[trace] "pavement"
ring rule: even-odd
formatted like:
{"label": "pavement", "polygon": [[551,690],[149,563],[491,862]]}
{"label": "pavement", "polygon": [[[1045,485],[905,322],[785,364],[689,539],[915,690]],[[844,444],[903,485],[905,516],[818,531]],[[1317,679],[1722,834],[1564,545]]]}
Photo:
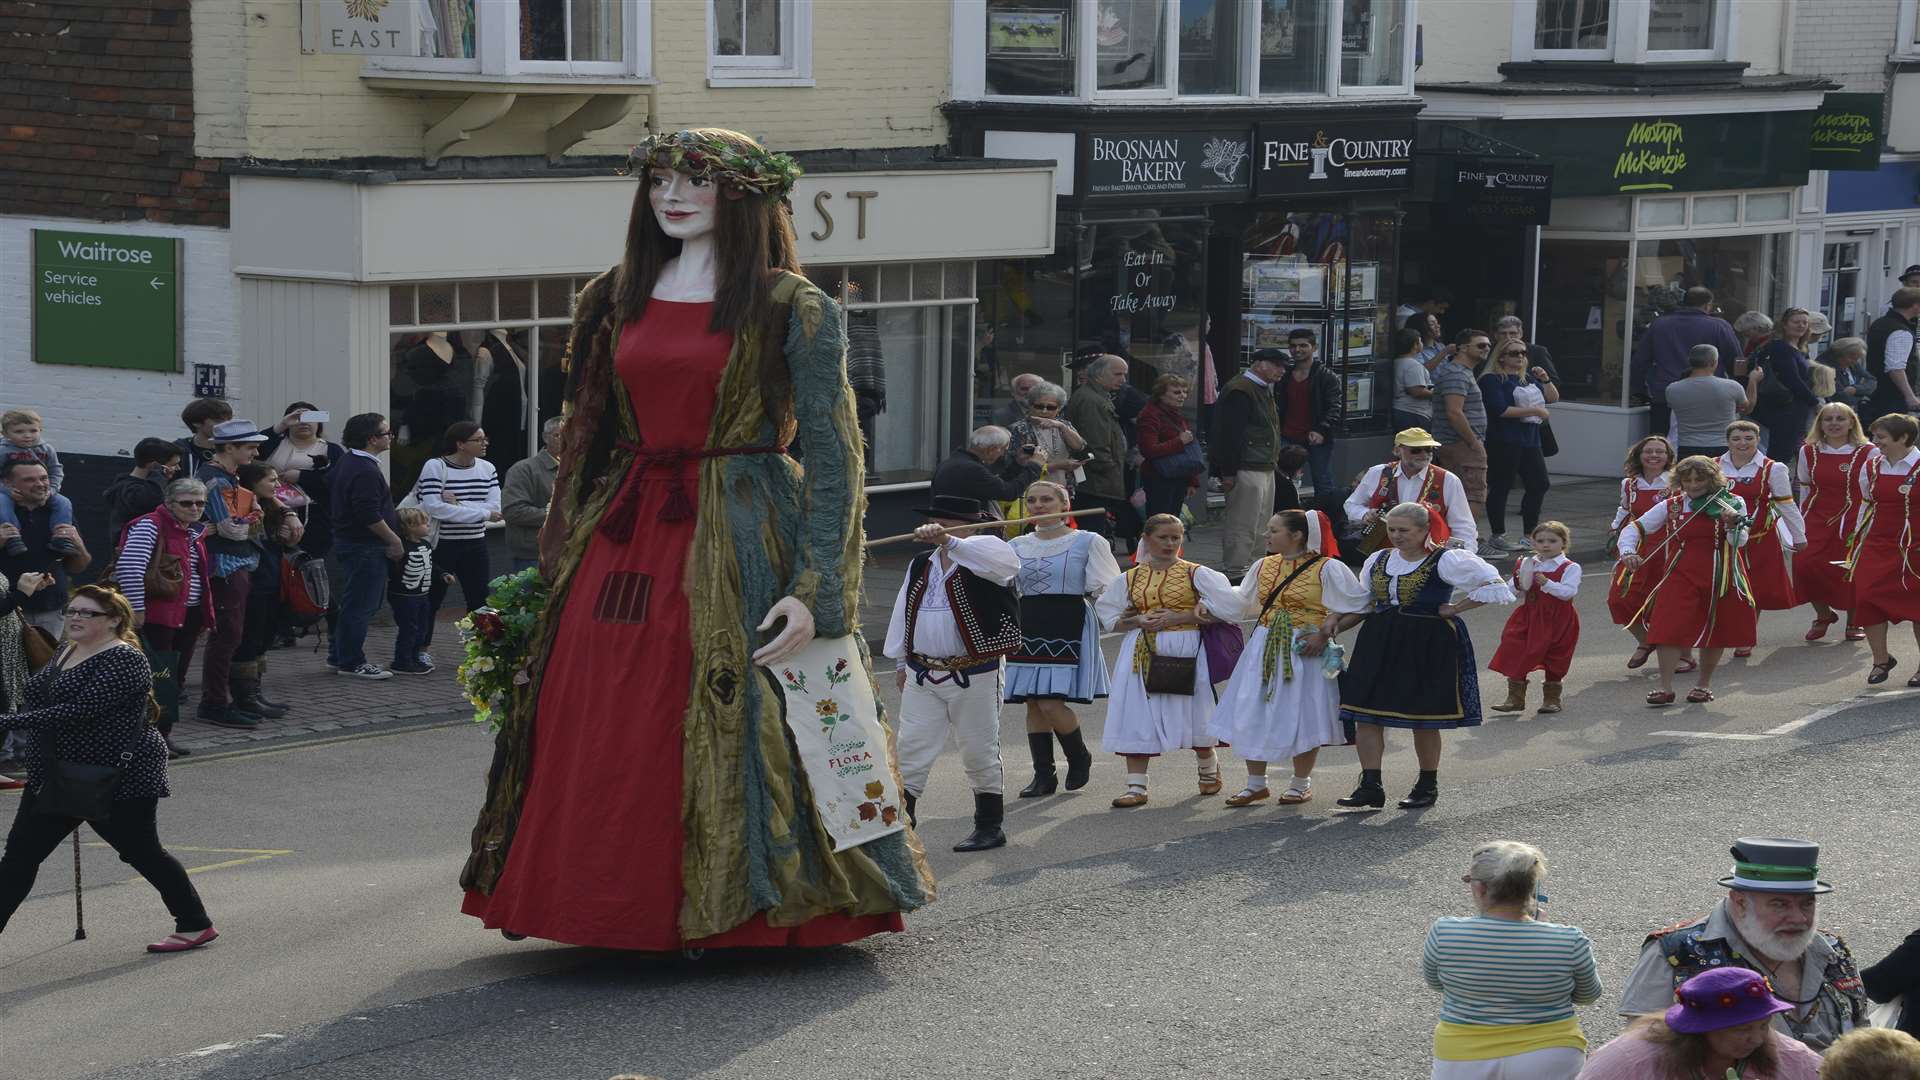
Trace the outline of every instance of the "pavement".
{"label": "pavement", "polygon": [[[1594,940],[1607,993],[1580,1018],[1596,1045],[1622,1027],[1610,1011],[1645,933],[1710,907],[1736,835],[1804,835],[1823,842],[1822,873],[1840,889],[1822,903],[1821,923],[1844,932],[1863,961],[1877,960],[1914,928],[1909,884],[1920,870],[1909,763],[1920,753],[1920,695],[1893,682],[1869,692],[1861,643],[1803,643],[1800,612],[1765,615],[1757,654],[1722,671],[1715,704],[1644,708],[1649,673],[1623,669],[1632,639],[1608,625],[1602,590],[1588,588],[1577,601],[1586,628],[1562,715],[1490,715],[1484,727],[1447,736],[1439,806],[1424,812],[1342,812],[1332,805],[1356,773],[1352,750],[1325,751],[1311,804],[1236,810],[1194,793],[1192,757],[1171,754],[1153,763],[1150,805],[1117,812],[1122,766],[1100,753],[1086,791],[1009,803],[1009,847],[971,856],[948,850],[968,831],[969,794],[954,754],[935,766],[919,830],[940,885],[938,902],[907,918],[907,932],[830,950],[708,956],[698,962],[503,940],[458,913],[457,879],[491,749],[484,732],[468,722],[415,721],[209,751],[176,763],[160,833],[190,867],[224,936],[202,952],[155,959],[140,950],[169,927],[152,893],[96,842],[82,847],[88,940],[73,942],[74,882],[63,850],[0,938],[0,1075],[10,1080],[362,1080],[369,1077],[596,1080],[629,1070],[670,1080],[1257,1076],[1325,1080],[1424,1078],[1437,999],[1419,980],[1419,945],[1432,918],[1469,910],[1458,876],[1474,843],[1506,836],[1542,845],[1550,862],[1548,918],[1582,927]],[[1029,776],[1021,709],[1005,709],[1000,737],[1010,791]],[[1395,797],[1414,779],[1409,740],[1390,736],[1385,779]],[[1488,607],[1466,617],[1484,661],[1507,613]],[[1080,708],[1090,742],[1099,738],[1104,708]],[[1242,769],[1229,751],[1223,763],[1231,789]]]}

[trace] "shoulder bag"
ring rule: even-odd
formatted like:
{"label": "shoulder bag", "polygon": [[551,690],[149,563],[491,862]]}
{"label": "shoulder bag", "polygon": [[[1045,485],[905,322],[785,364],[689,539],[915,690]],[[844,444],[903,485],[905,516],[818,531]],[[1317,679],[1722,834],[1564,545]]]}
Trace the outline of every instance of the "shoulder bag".
{"label": "shoulder bag", "polygon": [[16,610],[15,615],[21,624],[23,646],[30,672],[37,672],[53,660],[58,648],[55,638],[43,628],[36,625],[27,620],[22,612]]}
{"label": "shoulder bag", "polygon": [[[49,750],[51,737],[36,739],[42,758],[42,783],[33,791],[35,812],[48,816],[74,818],[95,822],[110,819],[115,793],[119,787],[133,758],[134,748],[152,720],[152,703],[150,689],[147,722],[139,725],[114,764],[103,766],[63,760],[52,756]],[[64,664],[69,648],[63,654],[59,664]],[[58,679],[59,671],[56,667],[54,678]]]}
{"label": "shoulder bag", "polygon": [[[157,528],[154,544],[144,575],[144,594],[150,599],[171,600],[180,596],[185,589],[185,568],[182,559],[164,550],[164,537]],[[118,554],[101,570],[97,580],[108,582],[117,581]],[[124,550],[126,536],[122,534],[120,546]],[[127,531],[133,526],[129,523]]]}

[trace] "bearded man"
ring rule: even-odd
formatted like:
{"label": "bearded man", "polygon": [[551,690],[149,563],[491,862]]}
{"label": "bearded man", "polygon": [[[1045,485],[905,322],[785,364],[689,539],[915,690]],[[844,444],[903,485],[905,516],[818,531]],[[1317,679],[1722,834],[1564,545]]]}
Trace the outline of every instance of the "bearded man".
{"label": "bearded man", "polygon": [[1741,838],[1732,846],[1733,872],[1718,883],[1730,892],[1705,919],[1671,926],[1649,936],[1624,990],[1619,1011],[1628,1016],[1658,1012],[1672,1004],[1675,987],[1698,973],[1717,967],[1744,966],[1769,978],[1775,995],[1796,1007],[1773,1017],[1775,1028],[1822,1052],[1850,1029],[1867,1026],[1868,999],[1849,949],[1839,936],[1816,928],[1817,898],[1833,889],[1818,877],[1819,845],[1810,841],[1778,838]]}

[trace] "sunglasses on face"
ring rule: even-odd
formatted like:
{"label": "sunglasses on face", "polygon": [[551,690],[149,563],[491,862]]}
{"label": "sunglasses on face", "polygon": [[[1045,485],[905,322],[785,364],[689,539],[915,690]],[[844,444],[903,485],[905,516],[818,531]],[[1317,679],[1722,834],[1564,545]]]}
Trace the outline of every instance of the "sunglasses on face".
{"label": "sunglasses on face", "polygon": [[179,499],[173,501],[173,505],[185,507],[204,507],[206,504],[206,500]]}
{"label": "sunglasses on face", "polygon": [[1035,404],[1030,406],[1030,411],[1041,412],[1057,412],[1060,407],[1056,404]]}

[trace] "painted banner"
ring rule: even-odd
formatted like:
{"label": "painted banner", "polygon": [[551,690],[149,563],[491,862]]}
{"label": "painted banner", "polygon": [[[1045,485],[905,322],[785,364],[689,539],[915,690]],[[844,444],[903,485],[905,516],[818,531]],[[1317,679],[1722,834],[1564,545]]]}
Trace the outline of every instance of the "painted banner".
{"label": "painted banner", "polygon": [[880,721],[872,682],[852,635],[836,638],[817,638],[788,662],[769,669],[785,698],[785,716],[817,810],[837,852],[904,830],[907,824],[886,727]]}

